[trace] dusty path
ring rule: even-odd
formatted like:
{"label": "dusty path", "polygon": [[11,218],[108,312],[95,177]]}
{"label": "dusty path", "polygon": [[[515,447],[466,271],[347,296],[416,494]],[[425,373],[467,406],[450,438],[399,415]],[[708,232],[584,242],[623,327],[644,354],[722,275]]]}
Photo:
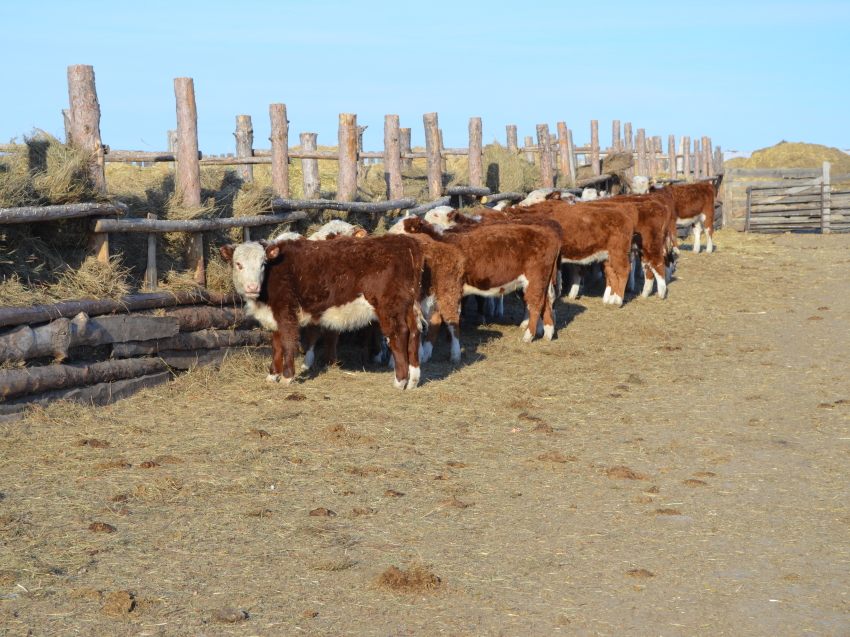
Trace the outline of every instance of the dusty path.
{"label": "dusty path", "polygon": [[[3,427],[0,444],[0,635],[271,635],[308,634],[369,635],[850,635],[850,512],[848,508],[850,382],[849,340],[850,237],[793,236],[753,237],[719,234],[716,255],[684,255],[667,301],[635,300],[619,310],[604,308],[598,295],[559,308],[559,340],[522,345],[518,328],[507,324],[464,331],[464,364],[456,371],[447,365],[448,346],[441,343],[419,389],[406,395],[392,390],[389,371],[356,365],[357,348],[342,350],[351,363],[317,374],[288,389],[263,384],[262,364],[237,359],[223,372],[191,373],[175,385],[104,408],[57,407]],[[424,566],[443,580],[440,586],[413,594],[379,588],[375,578],[389,567]],[[212,612],[224,606],[247,610],[248,620],[231,625],[213,622]],[[98,598],[96,591],[134,594],[136,606],[113,599]],[[108,441],[111,447],[74,446],[83,437]],[[117,528],[111,535],[87,530],[99,520]],[[307,515],[320,507],[334,511],[333,518]],[[251,437],[250,428],[265,430],[271,437]],[[158,458],[159,466],[146,469],[140,463]],[[130,468],[102,468],[121,460]],[[283,400],[297,391],[305,400]]]}

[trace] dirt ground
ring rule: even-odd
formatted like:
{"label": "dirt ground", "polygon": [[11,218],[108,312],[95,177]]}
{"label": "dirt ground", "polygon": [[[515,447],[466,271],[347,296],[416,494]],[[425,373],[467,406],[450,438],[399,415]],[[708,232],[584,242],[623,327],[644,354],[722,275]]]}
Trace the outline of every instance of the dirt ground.
{"label": "dirt ground", "polygon": [[264,383],[266,361],[235,357],[219,372],[197,369],[175,383],[104,408],[57,405],[0,428],[0,635],[612,635],[649,636],[850,635],[850,520],[847,467],[850,460],[849,330],[850,236],[749,236],[719,232],[715,255],[684,253],[668,301],[632,299],[621,309],[603,307],[598,286],[577,302],[558,304],[558,340],[521,344],[518,301],[509,300],[510,317],[496,326],[465,327],[463,363],[453,369],[442,339],[415,392],[396,392],[387,368],[360,364],[357,345],[342,348],[343,365],[300,376],[290,388]]}

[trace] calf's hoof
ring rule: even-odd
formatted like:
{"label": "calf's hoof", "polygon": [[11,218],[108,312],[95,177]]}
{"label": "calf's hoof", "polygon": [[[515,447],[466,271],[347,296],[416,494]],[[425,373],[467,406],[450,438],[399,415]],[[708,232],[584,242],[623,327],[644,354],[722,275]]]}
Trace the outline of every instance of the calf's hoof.
{"label": "calf's hoof", "polygon": [[278,383],[281,377],[280,375],[270,374],[266,376],[266,382],[273,383]]}
{"label": "calf's hoof", "polygon": [[525,343],[530,343],[532,342],[534,337],[530,330],[526,329],[524,334],[521,340]]}

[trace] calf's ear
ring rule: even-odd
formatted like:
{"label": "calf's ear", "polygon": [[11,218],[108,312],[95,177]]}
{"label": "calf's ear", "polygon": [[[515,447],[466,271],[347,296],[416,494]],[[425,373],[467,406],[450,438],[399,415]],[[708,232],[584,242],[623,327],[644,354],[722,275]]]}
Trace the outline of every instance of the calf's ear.
{"label": "calf's ear", "polygon": [[280,245],[275,243],[267,246],[265,250],[266,256],[268,260],[274,259],[278,257],[280,253]]}
{"label": "calf's ear", "polygon": [[355,232],[353,236],[358,238],[367,236],[368,232],[364,229],[360,229]]}
{"label": "calf's ear", "polygon": [[234,251],[233,247],[230,245],[224,245],[219,248],[220,254],[225,261],[232,264],[233,255]]}

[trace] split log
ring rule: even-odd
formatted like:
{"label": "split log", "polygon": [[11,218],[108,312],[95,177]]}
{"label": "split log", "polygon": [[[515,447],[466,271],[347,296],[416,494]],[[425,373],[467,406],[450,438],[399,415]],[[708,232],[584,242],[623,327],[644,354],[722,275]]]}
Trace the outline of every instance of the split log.
{"label": "split log", "polygon": [[407,156],[411,154],[411,128],[400,128],[399,133],[399,139],[400,151],[402,159],[402,169],[408,169],[412,168],[412,160]]}
{"label": "split log", "polygon": [[410,197],[402,199],[373,203],[324,200],[325,199],[312,200],[272,199],[272,205],[273,209],[292,210],[319,209],[339,210],[353,212],[380,212],[398,209],[405,209],[416,205],[416,198]]}
{"label": "split log", "polygon": [[49,391],[113,381],[167,371],[165,362],[156,358],[150,358],[92,363],[81,363],[0,371],[0,398],[6,400]]}
{"label": "split log", "polygon": [[439,139],[438,117],[438,113],[427,113],[423,117],[426,141],[427,176],[430,196],[435,199],[439,198],[442,194],[441,147]]}
{"label": "split log", "polygon": [[253,318],[248,316],[242,308],[219,308],[200,306],[202,307],[191,307],[179,308],[166,311],[166,316],[177,320],[179,332],[193,332],[212,328],[219,329],[240,329],[258,327],[259,323]]}
{"label": "split log", "polygon": [[77,204],[7,208],[0,208],[0,223],[10,224],[39,222],[40,221],[51,221],[92,216],[125,215],[128,211],[126,204],[118,203],[103,204],[99,203],[82,203]]}
{"label": "split log", "polygon": [[276,195],[285,198],[290,197],[288,135],[288,122],[285,104],[276,103],[270,105],[271,134],[270,139],[272,146],[272,185]]}
{"label": "split log", "polygon": [[403,185],[401,173],[402,167],[400,144],[400,136],[399,115],[390,114],[385,116],[384,133],[384,177],[386,185],[386,195],[389,200],[403,198]]}
{"label": "split log", "polygon": [[99,383],[91,386],[53,391],[6,402],[0,404],[0,423],[4,416],[20,413],[33,406],[46,406],[51,403],[60,400],[72,401],[88,405],[106,405],[130,396],[142,390],[162,385],[170,381],[172,374],[168,371],[163,371],[158,373],[109,382]]}
{"label": "split log", "polygon": [[468,164],[469,172],[469,183],[471,187],[476,188],[480,187],[482,182],[482,120],[478,117],[472,117],[469,122],[469,146],[468,150],[469,156]]}
{"label": "split log", "polygon": [[170,350],[183,351],[202,349],[216,349],[224,347],[264,345],[270,343],[271,335],[268,331],[222,330],[204,330],[202,331],[180,333],[169,338],[121,343],[115,343],[113,347],[113,354],[115,358],[127,358],[137,356],[148,355]]}
{"label": "split log", "polygon": [[[319,193],[321,184],[320,181],[318,159],[302,158],[302,173],[303,195],[305,199],[312,199]],[[317,147],[317,133],[308,133],[300,133],[300,141],[302,151],[315,151]],[[293,156],[291,152],[289,156]]]}
{"label": "split log", "polygon": [[507,133],[507,148],[508,152],[513,153],[517,153],[518,143],[517,125],[507,125],[506,129]]}
{"label": "split log", "polygon": [[149,233],[190,232],[197,233],[228,228],[241,227],[252,227],[268,225],[275,225],[305,219],[305,213],[296,212],[285,214],[212,219],[178,220],[133,219],[127,220],[99,220],[95,226],[95,232],[145,232]]}
{"label": "split log", "polygon": [[444,196],[433,201],[410,208],[406,210],[406,214],[421,215],[437,207],[442,206],[449,205],[451,201],[451,196]]}
{"label": "split log", "polygon": [[211,365],[218,368],[225,358],[241,352],[250,351],[254,356],[271,357],[272,351],[271,347],[253,347],[247,348],[200,349],[189,351],[162,351],[157,356],[173,369],[184,370]]}
{"label": "split log", "polygon": [[107,299],[91,299],[71,300],[49,305],[40,305],[25,307],[0,307],[0,327],[42,323],[62,317],[72,317],[82,312],[90,316],[118,313],[124,313],[148,309],[197,304],[207,304],[221,306],[232,306],[237,303],[241,304],[241,299],[237,294],[221,295],[211,294],[201,289],[190,292],[165,292],[128,295],[117,300]]}

